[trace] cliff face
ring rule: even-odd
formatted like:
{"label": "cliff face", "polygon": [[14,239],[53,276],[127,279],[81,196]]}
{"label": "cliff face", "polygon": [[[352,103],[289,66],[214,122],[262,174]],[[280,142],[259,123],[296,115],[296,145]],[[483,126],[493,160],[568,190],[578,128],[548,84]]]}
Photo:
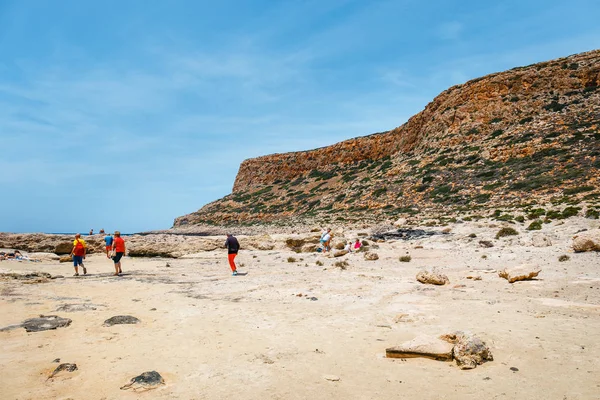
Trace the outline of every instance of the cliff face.
{"label": "cliff face", "polygon": [[243,161],[231,194],[191,214],[175,219],[175,226],[209,223],[220,224],[278,220],[301,215],[314,216],[337,215],[341,218],[362,215],[395,215],[413,211],[417,208],[468,208],[514,205],[540,201],[568,202],[583,198],[593,201],[599,197],[598,184],[600,173],[600,52],[599,50],[485,76],[446,90],[406,123],[390,131],[344,141],[334,145],[310,151],[271,155]]}

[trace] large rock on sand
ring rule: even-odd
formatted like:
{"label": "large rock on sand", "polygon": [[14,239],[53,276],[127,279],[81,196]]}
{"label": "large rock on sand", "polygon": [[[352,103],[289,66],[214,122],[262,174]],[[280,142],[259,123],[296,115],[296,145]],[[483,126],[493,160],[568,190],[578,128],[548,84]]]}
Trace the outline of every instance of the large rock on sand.
{"label": "large rock on sand", "polygon": [[450,282],[447,276],[436,272],[431,272],[424,270],[419,272],[416,276],[416,280],[424,284],[444,285]]}
{"label": "large rock on sand", "polygon": [[594,230],[578,234],[573,239],[573,251],[577,252],[600,251],[600,230]]}
{"label": "large rock on sand", "polygon": [[412,358],[421,357],[444,361],[451,361],[454,344],[436,337],[423,335],[404,343],[399,346],[386,349],[386,357],[391,358]]}
{"label": "large rock on sand", "polygon": [[472,369],[481,364],[487,361],[493,361],[493,357],[489,348],[481,339],[468,332],[463,332],[459,331],[451,334],[444,335],[440,338],[454,344],[452,352],[453,357],[456,361],[458,366],[462,369]]}
{"label": "large rock on sand", "polygon": [[519,281],[526,280],[530,280],[538,276],[542,269],[539,266],[531,264],[525,264],[518,267],[503,270],[498,273],[499,277],[507,279],[509,283],[513,283]]}
{"label": "large rock on sand", "polygon": [[372,260],[370,261],[378,260],[379,258],[378,254],[373,252],[366,252],[364,255],[364,259],[367,260]]}
{"label": "large rock on sand", "polygon": [[156,371],[149,371],[141,374],[131,379],[129,383],[125,385],[120,388],[122,390],[126,390],[130,389],[136,392],[139,391],[144,391],[154,389],[159,386],[165,384],[164,380],[160,374]]}

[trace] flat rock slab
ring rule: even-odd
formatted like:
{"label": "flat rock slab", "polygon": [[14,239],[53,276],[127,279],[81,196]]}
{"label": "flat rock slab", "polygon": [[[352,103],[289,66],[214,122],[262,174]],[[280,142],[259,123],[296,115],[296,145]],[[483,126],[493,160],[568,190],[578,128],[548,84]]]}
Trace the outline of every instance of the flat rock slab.
{"label": "flat rock slab", "polygon": [[159,386],[165,384],[164,380],[160,374],[156,371],[149,371],[141,374],[131,379],[129,383],[121,387],[120,389],[123,390],[144,391],[154,389]]}
{"label": "flat rock slab", "polygon": [[131,316],[126,315],[122,316],[115,316],[105,320],[103,326],[111,326],[121,324],[136,324],[141,322],[138,318]]}
{"label": "flat rock slab", "polygon": [[423,335],[404,343],[399,346],[386,349],[386,358],[415,358],[420,357],[443,361],[452,361],[452,353],[454,345],[437,337]]}
{"label": "flat rock slab", "polygon": [[498,276],[502,278],[507,279],[509,283],[513,283],[519,281],[530,280],[538,276],[542,269],[535,265],[525,265],[510,269],[505,269],[499,272]]}
{"label": "flat rock slab", "polygon": [[21,325],[28,332],[38,332],[48,330],[52,330],[56,329],[60,327],[66,327],[70,325],[72,321],[71,319],[59,317],[55,315],[50,315],[46,316],[40,315],[40,317],[28,319],[24,321]]}

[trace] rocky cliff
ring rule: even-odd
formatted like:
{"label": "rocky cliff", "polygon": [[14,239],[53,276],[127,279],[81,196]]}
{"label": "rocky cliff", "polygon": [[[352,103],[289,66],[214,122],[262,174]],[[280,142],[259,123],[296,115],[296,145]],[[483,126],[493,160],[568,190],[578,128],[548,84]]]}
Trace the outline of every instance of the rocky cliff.
{"label": "rocky cliff", "polygon": [[207,205],[197,212],[175,219],[174,227],[208,224],[224,225],[285,220],[294,217],[336,218],[341,221],[366,216],[395,216],[424,209],[468,210],[488,207],[524,206],[551,201],[555,204],[576,203],[582,200],[596,204],[600,195],[598,184],[600,173],[600,50],[589,52],[493,74],[447,89],[405,124],[390,131],[352,139],[315,150],[272,155],[246,160],[241,165],[231,194]]}

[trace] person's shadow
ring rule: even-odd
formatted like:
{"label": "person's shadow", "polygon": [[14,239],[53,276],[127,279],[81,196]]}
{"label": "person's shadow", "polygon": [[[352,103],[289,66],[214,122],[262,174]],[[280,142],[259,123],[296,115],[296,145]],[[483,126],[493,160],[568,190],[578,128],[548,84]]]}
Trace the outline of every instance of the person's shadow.
{"label": "person's shadow", "polygon": [[237,276],[245,276],[249,273],[247,272],[245,272],[241,273],[243,272],[239,272],[238,271]]}

